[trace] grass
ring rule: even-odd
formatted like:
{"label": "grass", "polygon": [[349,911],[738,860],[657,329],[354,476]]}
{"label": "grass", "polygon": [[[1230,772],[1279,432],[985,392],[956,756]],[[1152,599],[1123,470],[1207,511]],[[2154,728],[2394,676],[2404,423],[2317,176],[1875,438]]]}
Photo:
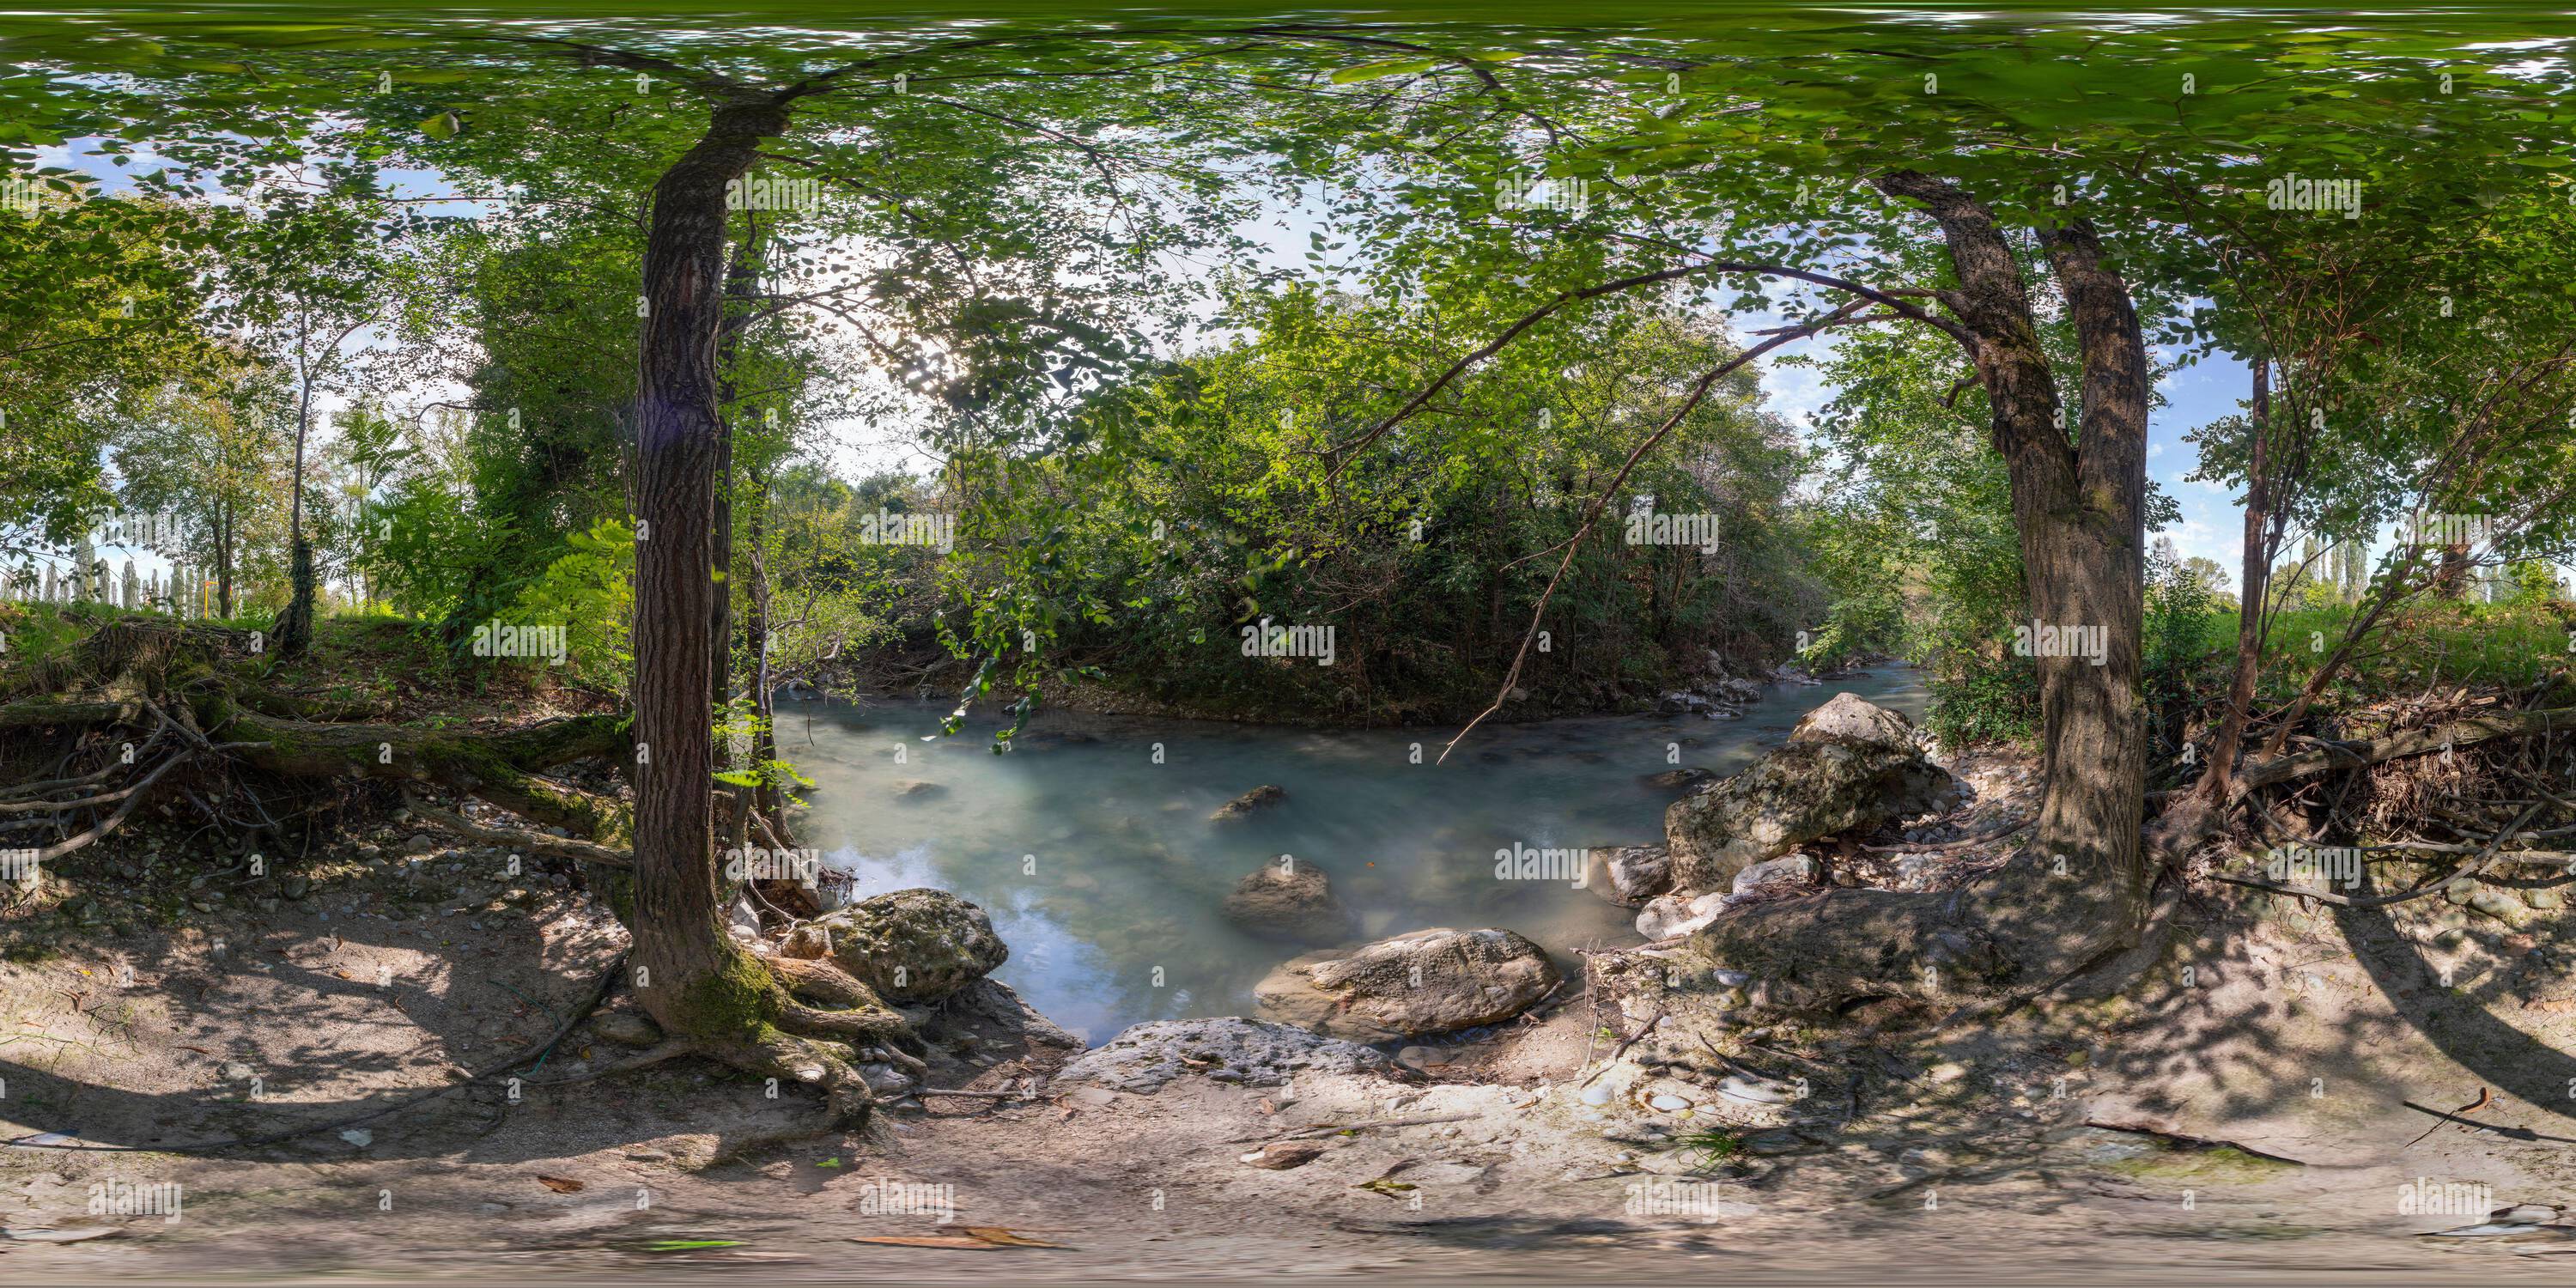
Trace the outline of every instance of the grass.
{"label": "grass", "polygon": [[[2570,648],[2570,616],[2576,616],[2576,605],[2535,603],[2491,604],[2420,600],[2392,612],[2348,666],[2351,682],[2364,694],[2419,688],[2441,681],[2527,687],[2576,659]],[[2352,607],[2335,606],[2286,610],[2275,617],[2265,651],[2266,672],[2302,685],[2334,650],[2354,613]],[[2205,624],[2208,646],[2231,652],[2239,621],[2236,611],[2213,613]]]}
{"label": "grass", "polygon": [[1712,1128],[1683,1135],[1677,1139],[1677,1147],[1695,1151],[1699,1155],[1698,1168],[1705,1169],[1724,1163],[1736,1157],[1743,1149],[1743,1140],[1739,1134],[1730,1129]]}

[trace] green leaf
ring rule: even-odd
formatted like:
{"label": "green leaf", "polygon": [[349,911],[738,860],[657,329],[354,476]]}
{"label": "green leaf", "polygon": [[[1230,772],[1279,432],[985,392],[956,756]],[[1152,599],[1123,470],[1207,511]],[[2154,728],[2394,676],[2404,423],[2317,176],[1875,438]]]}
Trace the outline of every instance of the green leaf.
{"label": "green leaf", "polygon": [[1377,62],[1338,70],[1329,77],[1334,84],[1350,84],[1396,75],[1418,74],[1429,70],[1437,65],[1437,59],[1414,59]]}

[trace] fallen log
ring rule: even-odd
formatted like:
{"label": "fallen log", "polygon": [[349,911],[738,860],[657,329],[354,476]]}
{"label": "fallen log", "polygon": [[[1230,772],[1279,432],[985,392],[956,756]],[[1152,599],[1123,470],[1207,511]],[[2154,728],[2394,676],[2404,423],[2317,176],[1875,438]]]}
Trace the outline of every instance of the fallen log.
{"label": "fallen log", "polygon": [[2365,741],[2339,744],[2246,765],[2236,777],[2232,794],[2240,798],[2256,790],[2334,771],[2463,747],[2501,738],[2524,737],[2576,730],[2576,708],[2555,708],[2516,712],[2500,712],[2392,734]]}
{"label": "fallen log", "polygon": [[57,726],[111,724],[134,719],[143,712],[138,702],[108,700],[90,701],[47,699],[23,699],[0,705],[0,728],[25,728]]}
{"label": "fallen log", "polygon": [[625,803],[540,778],[534,771],[592,756],[622,753],[630,738],[622,715],[588,715],[553,720],[517,729],[488,732],[389,725],[312,723],[267,716],[225,702],[203,721],[216,735],[248,744],[239,758],[258,769],[292,776],[373,778],[434,783],[612,847],[631,835],[632,808]]}

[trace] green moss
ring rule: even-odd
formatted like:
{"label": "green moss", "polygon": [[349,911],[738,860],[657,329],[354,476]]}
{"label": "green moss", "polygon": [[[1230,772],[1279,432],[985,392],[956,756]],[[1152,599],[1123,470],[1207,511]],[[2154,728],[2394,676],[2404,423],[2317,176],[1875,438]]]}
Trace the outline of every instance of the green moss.
{"label": "green moss", "polygon": [[2203,1148],[2161,1146],[2149,1152],[2111,1162],[2110,1168],[2125,1175],[2167,1183],[2200,1184],[2254,1184],[2300,1171],[2299,1164],[2252,1154],[2230,1146]]}
{"label": "green moss", "polygon": [[756,958],[728,948],[719,968],[693,981],[684,989],[675,1013],[662,1019],[684,1036],[702,1040],[771,1042],[780,1036],[773,1026],[784,998],[769,972]]}

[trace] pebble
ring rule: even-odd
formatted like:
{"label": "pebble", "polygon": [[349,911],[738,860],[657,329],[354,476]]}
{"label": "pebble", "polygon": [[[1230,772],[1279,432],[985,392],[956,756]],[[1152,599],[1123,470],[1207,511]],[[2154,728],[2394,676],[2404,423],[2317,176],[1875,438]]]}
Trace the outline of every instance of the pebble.
{"label": "pebble", "polygon": [[1583,1089],[1580,1098],[1581,1103],[1587,1106],[1598,1107],[1609,1103],[1613,1095],[1611,1088],[1604,1082],[1596,1081]]}
{"label": "pebble", "polygon": [[1663,1093],[1652,1096],[1648,1102],[1651,1108],[1664,1112],[1677,1112],[1691,1107],[1691,1102],[1677,1095]]}

